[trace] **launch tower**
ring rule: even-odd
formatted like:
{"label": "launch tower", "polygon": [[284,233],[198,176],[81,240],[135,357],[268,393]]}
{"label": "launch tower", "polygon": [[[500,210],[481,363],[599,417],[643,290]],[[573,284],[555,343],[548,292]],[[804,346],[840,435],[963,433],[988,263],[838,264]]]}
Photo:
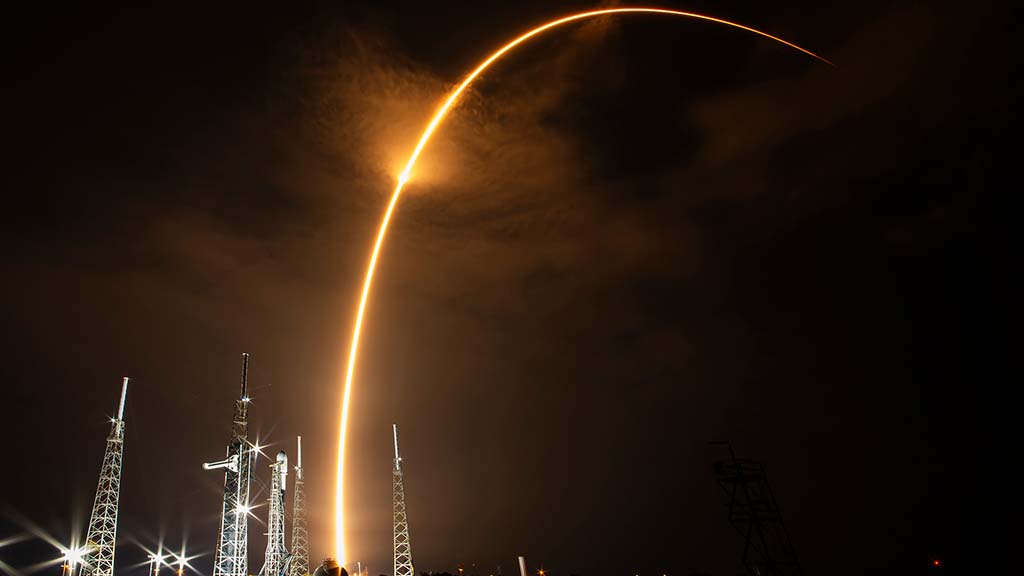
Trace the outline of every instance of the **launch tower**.
{"label": "launch tower", "polygon": [[119,491],[122,467],[124,431],[123,415],[129,378],[124,376],[121,397],[116,418],[111,419],[111,430],[106,441],[106,446],[97,489],[88,527],[86,545],[89,549],[89,555],[84,564],[81,576],[112,576],[114,560],[118,512]]}
{"label": "launch tower", "polygon": [[301,435],[297,439],[297,463],[295,470],[293,516],[292,536],[291,541],[292,553],[289,576],[306,576],[309,572],[308,536],[306,502],[302,461]]}
{"label": "launch tower", "polygon": [[247,411],[250,400],[247,394],[247,375],[249,355],[244,353],[240,396],[235,404],[231,439],[227,448],[227,459],[217,462],[203,464],[204,469],[225,469],[225,478],[221,525],[214,563],[213,576],[247,576],[247,531],[250,508],[249,503],[250,471],[253,452],[247,440]]}
{"label": "launch tower", "polygon": [[260,576],[285,576],[289,554],[285,545],[285,504],[286,478],[288,470],[288,461],[285,451],[280,451],[277,455],[275,463],[270,466],[272,473],[269,502],[268,519],[267,545],[264,565],[260,572]]}
{"label": "launch tower", "polygon": [[412,559],[411,548],[404,490],[404,481],[398,447],[397,432],[397,424],[393,424],[394,447],[395,453],[393,472],[393,508],[394,528],[393,532],[394,538],[394,576],[415,576]]}

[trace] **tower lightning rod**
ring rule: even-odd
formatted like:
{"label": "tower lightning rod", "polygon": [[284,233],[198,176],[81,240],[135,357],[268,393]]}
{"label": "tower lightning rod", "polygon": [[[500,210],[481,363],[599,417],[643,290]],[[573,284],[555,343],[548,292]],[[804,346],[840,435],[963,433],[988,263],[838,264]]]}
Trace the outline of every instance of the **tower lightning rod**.
{"label": "tower lightning rod", "polygon": [[398,447],[397,432],[397,424],[393,422],[393,429],[394,445],[396,464],[400,460]]}
{"label": "tower lightning rod", "polygon": [[240,398],[246,401],[247,397],[247,373],[249,357],[249,353],[243,353],[243,369],[241,379],[241,393]]}
{"label": "tower lightning rod", "polygon": [[123,415],[126,397],[126,394],[129,381],[129,377],[123,377],[123,383],[122,392],[119,405],[117,420],[119,421],[123,420]]}
{"label": "tower lightning rod", "polygon": [[297,468],[301,469],[302,465],[302,460],[301,439],[301,435],[297,437]]}

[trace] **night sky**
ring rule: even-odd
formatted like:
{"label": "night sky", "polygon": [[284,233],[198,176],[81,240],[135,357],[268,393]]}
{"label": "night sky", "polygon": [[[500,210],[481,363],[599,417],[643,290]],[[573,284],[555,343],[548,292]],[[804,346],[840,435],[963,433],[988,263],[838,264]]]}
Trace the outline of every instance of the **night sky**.
{"label": "night sky", "polygon": [[[731,440],[738,454],[764,463],[806,574],[999,574],[1023,533],[1008,520],[1020,507],[1017,411],[1008,390],[1022,381],[1009,356],[1009,276],[1020,258],[1012,256],[1007,196],[1020,188],[1012,173],[1020,161],[1011,126],[1016,67],[1003,47],[1012,19],[994,4],[866,1],[844,3],[663,2],[658,5],[734,19],[800,44],[836,62],[835,68],[749,33],[697,21],[634,15],[592,20],[551,33],[510,56],[477,83],[424,154],[393,222],[370,303],[353,401],[346,483],[348,551],[374,574],[391,572],[391,422],[399,425],[416,570],[515,575],[517,554],[553,575],[740,574],[740,541],[729,525],[712,474],[716,440]],[[243,352],[250,352],[251,434],[294,455],[294,436],[302,434],[311,522],[311,564],[332,553],[334,469],[342,375],[359,288],[376,227],[401,165],[445,92],[490,51],[526,28],[593,2],[345,2],[223,6],[137,3],[120,11],[91,2],[7,17],[3,38],[5,163],[2,324],[2,429],[6,451],[0,515],[0,572],[21,571],[59,554],[36,537],[9,544],[31,524],[62,542],[83,533],[122,376],[130,377],[117,574],[145,576],[143,547],[187,545],[201,574],[211,571],[224,475],[200,467],[224,456]],[[250,525],[250,572],[262,566],[265,538],[256,522]],[[260,461],[256,486],[269,481],[269,460]]]}

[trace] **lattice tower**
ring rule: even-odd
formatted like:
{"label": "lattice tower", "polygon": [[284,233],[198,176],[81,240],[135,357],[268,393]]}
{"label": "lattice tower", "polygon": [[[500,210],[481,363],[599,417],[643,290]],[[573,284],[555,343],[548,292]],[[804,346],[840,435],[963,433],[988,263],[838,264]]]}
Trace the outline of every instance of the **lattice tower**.
{"label": "lattice tower", "polygon": [[297,440],[297,463],[295,470],[292,538],[291,543],[292,555],[289,576],[304,576],[309,574],[308,533],[306,499],[304,488],[304,479],[302,463],[301,435]]}
{"label": "lattice tower", "polygon": [[252,459],[255,453],[247,439],[247,412],[250,400],[247,394],[247,375],[249,354],[243,354],[243,366],[241,382],[241,394],[235,404],[231,439],[227,448],[227,459],[217,462],[204,464],[204,470],[225,468],[225,478],[221,525],[215,554],[213,576],[248,576],[248,550],[247,543],[248,518],[251,508],[249,504],[250,474]]}
{"label": "lattice tower", "polygon": [[270,466],[272,475],[268,510],[267,533],[267,545],[264,564],[260,572],[260,576],[285,576],[286,561],[290,557],[285,544],[285,504],[286,478],[288,470],[288,463],[285,451],[279,451],[275,463]]}
{"label": "lattice tower", "polygon": [[402,460],[399,455],[397,435],[397,425],[393,424],[393,429],[395,454],[393,472],[393,509],[394,527],[393,531],[394,539],[394,576],[416,576],[413,565],[405,496],[403,473],[401,464]]}
{"label": "lattice tower", "polygon": [[112,576],[114,562],[118,512],[119,492],[122,468],[124,431],[123,414],[129,378],[125,377],[123,381],[121,398],[116,418],[111,419],[111,430],[107,438],[105,451],[96,493],[88,527],[86,545],[89,549],[81,574],[85,576]]}

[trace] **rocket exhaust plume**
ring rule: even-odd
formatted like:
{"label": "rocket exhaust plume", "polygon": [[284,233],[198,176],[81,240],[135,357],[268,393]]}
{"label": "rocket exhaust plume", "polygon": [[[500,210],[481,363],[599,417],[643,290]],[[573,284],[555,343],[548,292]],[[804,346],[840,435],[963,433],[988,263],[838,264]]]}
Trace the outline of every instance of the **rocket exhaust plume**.
{"label": "rocket exhaust plume", "polygon": [[515,38],[491,54],[469,74],[449,95],[436,112],[426,127],[402,171],[397,178],[397,183],[383,216],[370,256],[354,323],[343,390],[342,413],[339,430],[335,511],[336,533],[335,546],[337,561],[343,565],[345,561],[343,499],[343,479],[346,433],[351,390],[354,376],[361,330],[375,269],[391,218],[404,187],[411,177],[413,169],[424,148],[448,113],[472,82],[495,62],[519,45],[544,32],[565,24],[598,16],[636,13],[682,17],[706,21],[735,28],[761,36],[799,51],[827,64],[832,65],[828,60],[802,47],[762,31],[734,22],[705,15],[668,9],[641,7],[603,9],[578,13],[545,23],[530,30]]}

